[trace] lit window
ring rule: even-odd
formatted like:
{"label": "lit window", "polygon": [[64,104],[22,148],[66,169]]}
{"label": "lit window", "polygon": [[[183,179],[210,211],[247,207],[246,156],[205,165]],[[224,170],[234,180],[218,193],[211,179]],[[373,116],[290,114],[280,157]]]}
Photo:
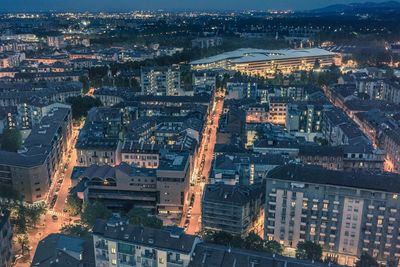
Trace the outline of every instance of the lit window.
{"label": "lit window", "polygon": [[116,249],[115,248],[111,248],[111,253],[114,254],[116,253]]}
{"label": "lit window", "polygon": [[295,207],[296,203],[295,201],[292,201],[291,204],[292,207]]}
{"label": "lit window", "polygon": [[311,235],[315,235],[315,227],[311,227],[310,229],[310,233]]}
{"label": "lit window", "polygon": [[328,204],[326,203],[324,203],[323,206],[324,209],[328,209]]}
{"label": "lit window", "polygon": [[114,265],[118,264],[117,263],[116,259],[112,259],[112,264]]}
{"label": "lit window", "polygon": [[393,199],[398,199],[398,195],[397,194],[393,194]]}
{"label": "lit window", "polygon": [[379,224],[377,225],[382,225],[383,221],[382,223],[382,219],[378,219],[377,223]]}

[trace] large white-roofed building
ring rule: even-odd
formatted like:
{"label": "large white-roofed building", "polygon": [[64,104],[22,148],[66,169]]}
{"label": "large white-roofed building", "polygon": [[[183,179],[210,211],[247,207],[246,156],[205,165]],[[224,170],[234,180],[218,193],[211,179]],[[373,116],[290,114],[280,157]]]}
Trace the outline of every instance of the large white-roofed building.
{"label": "large white-roofed building", "polygon": [[251,75],[271,76],[278,72],[282,72],[285,75],[297,70],[311,70],[317,61],[321,67],[322,67],[340,63],[337,54],[320,48],[300,49],[263,50],[259,49],[243,48],[233,51],[224,53],[214,56],[191,62],[192,69],[198,70],[220,68],[238,71]]}

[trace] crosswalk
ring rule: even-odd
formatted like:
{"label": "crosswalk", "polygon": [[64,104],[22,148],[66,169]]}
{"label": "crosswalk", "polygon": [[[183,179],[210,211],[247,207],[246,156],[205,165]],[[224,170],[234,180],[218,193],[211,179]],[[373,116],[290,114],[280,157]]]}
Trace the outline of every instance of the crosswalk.
{"label": "crosswalk", "polygon": [[46,212],[50,215],[56,215],[58,217],[67,217],[65,213],[61,212],[53,211],[55,210],[49,210]]}

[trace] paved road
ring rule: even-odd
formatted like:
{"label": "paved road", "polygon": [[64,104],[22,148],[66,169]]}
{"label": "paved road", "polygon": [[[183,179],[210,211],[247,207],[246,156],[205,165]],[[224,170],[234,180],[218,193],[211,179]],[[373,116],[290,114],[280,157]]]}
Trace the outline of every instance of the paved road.
{"label": "paved road", "polygon": [[[58,195],[56,203],[53,209],[49,209],[45,215],[41,219],[39,223],[35,229],[28,229],[29,245],[31,247],[30,256],[33,257],[39,242],[42,239],[46,236],[52,233],[58,233],[63,226],[71,223],[75,220],[80,218],[76,217],[72,217],[65,213],[63,213],[66,199],[68,195],[69,188],[71,185],[70,177],[74,166],[76,162],[76,151],[74,150],[75,142],[75,137],[78,133],[78,131],[74,130],[71,143],[68,147],[72,149],[70,158],[66,157],[66,162],[61,164],[60,165],[60,169],[55,177],[50,190],[49,189],[48,204],[49,204],[54,194],[56,194],[57,181],[61,178],[62,169],[67,161],[69,162],[67,168],[64,172],[64,177]],[[19,260],[15,266],[20,267],[30,266],[31,257],[24,260]],[[57,219],[53,218],[53,215],[57,215]],[[20,249],[18,244],[16,244],[18,250]]]}
{"label": "paved road", "polygon": [[[201,201],[204,184],[207,183],[212,162],[213,158],[214,148],[216,142],[218,122],[223,109],[223,99],[221,96],[219,101],[215,101],[215,105],[214,112],[209,113],[207,128],[205,131],[199,151],[195,161],[195,168],[194,172],[193,177],[195,184],[191,189],[191,194],[195,193],[195,198],[191,213],[190,218],[188,218],[187,213],[182,215],[181,226],[184,226],[186,220],[189,220],[189,224],[186,229],[186,233],[191,234],[195,234],[201,230]],[[205,181],[200,180],[198,183],[198,173],[200,173],[199,177],[205,177]],[[204,162],[202,167],[201,162],[204,157]],[[216,115],[213,118],[213,113]]]}

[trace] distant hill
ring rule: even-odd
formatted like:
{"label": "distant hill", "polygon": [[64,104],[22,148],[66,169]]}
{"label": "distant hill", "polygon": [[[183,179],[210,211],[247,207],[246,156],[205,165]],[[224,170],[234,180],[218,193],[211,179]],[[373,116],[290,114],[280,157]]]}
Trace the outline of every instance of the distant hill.
{"label": "distant hill", "polygon": [[400,2],[394,1],[388,1],[386,2],[378,2],[380,3],[374,2],[357,3],[343,4],[337,4],[328,6],[323,8],[316,9],[309,11],[312,13],[375,13],[393,11],[400,11]]}

